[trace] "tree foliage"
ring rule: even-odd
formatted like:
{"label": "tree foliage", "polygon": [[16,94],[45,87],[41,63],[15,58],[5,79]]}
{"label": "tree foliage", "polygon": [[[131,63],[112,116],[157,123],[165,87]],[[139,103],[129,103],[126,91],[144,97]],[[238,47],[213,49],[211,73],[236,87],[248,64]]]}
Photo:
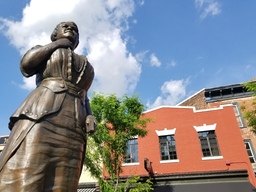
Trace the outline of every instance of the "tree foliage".
{"label": "tree foliage", "polygon": [[[244,114],[244,118],[248,121],[247,124],[248,126],[252,127],[251,131],[256,134],[256,102],[255,98],[254,98],[251,104],[251,108],[250,110],[248,109],[243,109],[246,110]],[[250,91],[254,92],[254,97],[256,94],[256,82],[248,82],[244,84],[246,85],[245,86],[248,91]]]}
{"label": "tree foliage", "polygon": [[[141,191],[149,191],[150,188],[149,181],[145,183],[138,183],[138,177],[136,177],[129,179],[124,183],[120,183],[120,175],[122,171],[122,165],[126,151],[126,145],[128,141],[136,136],[143,137],[147,135],[146,125],[151,120],[143,117],[142,113],[144,109],[144,105],[139,100],[136,96],[129,97],[125,96],[121,98],[117,98],[114,94],[108,96],[101,94],[93,94],[90,102],[93,114],[97,121],[97,131],[88,137],[87,152],[85,160],[85,163],[91,173],[94,177],[98,178],[101,190],[104,191],[122,191],[130,185],[136,186],[133,190],[139,187],[146,187]],[[103,178],[102,164],[108,175],[108,179]],[[133,184],[137,182],[137,186]]]}
{"label": "tree foliage", "polygon": [[151,189],[152,183],[153,182],[149,180],[149,179],[144,182],[142,182],[140,181],[140,177],[136,176],[129,178],[126,180],[126,182],[120,184],[119,191],[123,191],[136,192],[149,192],[152,188]]}

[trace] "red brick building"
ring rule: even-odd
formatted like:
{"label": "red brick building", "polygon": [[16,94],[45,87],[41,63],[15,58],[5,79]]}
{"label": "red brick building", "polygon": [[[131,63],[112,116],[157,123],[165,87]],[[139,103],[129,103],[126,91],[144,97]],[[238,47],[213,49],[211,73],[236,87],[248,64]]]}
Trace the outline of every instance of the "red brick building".
{"label": "red brick building", "polygon": [[135,138],[128,143],[127,153],[129,158],[124,160],[122,177],[128,177],[134,175],[138,175],[146,178],[151,175],[156,191],[170,191],[174,192],[187,191],[201,191],[214,192],[212,191],[238,192],[253,191],[253,185],[256,186],[255,176],[248,157],[234,113],[232,105],[226,105],[218,108],[202,110],[197,110],[193,107],[174,107],[164,106],[145,112],[144,116],[154,119],[147,126],[149,132],[147,136],[143,138]]}
{"label": "red brick building", "polygon": [[240,132],[244,141],[245,146],[252,166],[256,173],[256,155],[255,151],[256,147],[256,135],[251,132],[251,127],[246,126],[246,121],[243,117],[246,110],[252,109],[252,103],[254,99],[253,92],[248,92],[243,84],[234,84],[232,85],[222,86],[218,87],[203,89],[180,103],[179,106],[193,106],[197,109],[206,109],[218,107],[224,104],[232,104],[239,128],[240,128]]}

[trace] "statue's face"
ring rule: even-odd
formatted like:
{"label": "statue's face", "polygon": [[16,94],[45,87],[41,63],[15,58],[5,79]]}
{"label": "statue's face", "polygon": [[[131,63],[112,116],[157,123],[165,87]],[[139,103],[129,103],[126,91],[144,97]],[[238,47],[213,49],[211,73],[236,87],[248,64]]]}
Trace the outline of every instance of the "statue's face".
{"label": "statue's face", "polygon": [[72,22],[64,22],[60,24],[57,30],[57,34],[56,39],[67,38],[73,43],[74,47],[76,47],[78,43],[78,39],[79,37],[78,33],[78,29],[76,25]]}

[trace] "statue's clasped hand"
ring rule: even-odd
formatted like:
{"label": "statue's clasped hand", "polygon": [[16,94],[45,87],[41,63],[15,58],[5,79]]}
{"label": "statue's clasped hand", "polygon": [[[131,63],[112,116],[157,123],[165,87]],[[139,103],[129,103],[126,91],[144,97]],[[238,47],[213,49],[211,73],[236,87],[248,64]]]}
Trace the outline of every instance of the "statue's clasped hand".
{"label": "statue's clasped hand", "polygon": [[68,39],[66,38],[62,38],[55,41],[55,42],[58,46],[60,48],[69,48],[73,49],[73,45],[71,41]]}

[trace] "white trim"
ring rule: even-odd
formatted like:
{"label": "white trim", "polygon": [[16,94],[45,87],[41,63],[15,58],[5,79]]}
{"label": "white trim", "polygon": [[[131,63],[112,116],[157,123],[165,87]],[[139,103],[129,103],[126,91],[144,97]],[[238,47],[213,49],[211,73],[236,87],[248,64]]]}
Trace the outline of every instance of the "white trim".
{"label": "white trim", "polygon": [[175,159],[173,160],[162,160],[159,162],[164,164],[165,163],[174,163],[179,162],[179,159]]}
{"label": "white trim", "polygon": [[170,129],[168,131],[166,127],[164,130],[155,130],[157,135],[159,136],[174,135],[176,130],[176,128]]}
{"label": "white trim", "polygon": [[212,160],[219,159],[223,159],[223,156],[212,156],[210,157],[202,157],[202,160]]}
{"label": "white trim", "polygon": [[141,163],[137,162],[135,163],[123,163],[122,166],[132,166],[139,165]]}
{"label": "white trim", "polygon": [[203,126],[193,126],[197,132],[205,131],[214,130],[216,129],[216,122],[215,124],[209,125],[203,124]]}
{"label": "white trim", "polygon": [[162,109],[182,109],[180,108],[187,109],[192,109],[194,113],[200,112],[211,111],[218,110],[222,110],[224,107],[233,106],[233,104],[225,104],[221,105],[219,107],[213,108],[203,109],[199,109],[197,110],[195,106],[168,106],[164,105],[153,108],[143,112],[141,113],[144,114],[154,111]]}

